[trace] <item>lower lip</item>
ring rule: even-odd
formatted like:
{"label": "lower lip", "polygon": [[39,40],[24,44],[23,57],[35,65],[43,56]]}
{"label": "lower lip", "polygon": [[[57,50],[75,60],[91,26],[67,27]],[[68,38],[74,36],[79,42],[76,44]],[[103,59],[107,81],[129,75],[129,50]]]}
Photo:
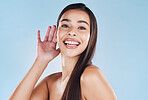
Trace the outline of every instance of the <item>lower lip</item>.
{"label": "lower lip", "polygon": [[75,46],[67,45],[63,44],[67,47],[66,48],[71,49],[75,49],[79,46]]}

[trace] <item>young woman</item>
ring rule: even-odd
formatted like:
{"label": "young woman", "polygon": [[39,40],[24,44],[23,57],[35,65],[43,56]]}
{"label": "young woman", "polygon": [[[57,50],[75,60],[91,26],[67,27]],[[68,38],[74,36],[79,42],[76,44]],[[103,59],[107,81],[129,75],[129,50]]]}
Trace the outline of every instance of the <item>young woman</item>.
{"label": "young woman", "polygon": [[[94,15],[91,10],[81,3],[76,3],[78,4],[73,4],[69,5],[63,9],[59,16],[57,23],[57,29],[54,24],[51,30],[51,26],[48,27],[47,32],[43,41],[41,41],[40,36],[40,31],[37,32],[37,56],[35,61],[31,68],[15,90],[9,99],[10,100],[117,100],[114,92],[101,70],[97,67],[92,64],[91,61],[95,50],[97,38],[97,24],[96,19]],[[61,53],[62,68],[62,72],[52,74],[43,79],[35,88],[35,85],[50,61],[60,54]],[[56,50],[56,43],[58,43],[59,48]]]}

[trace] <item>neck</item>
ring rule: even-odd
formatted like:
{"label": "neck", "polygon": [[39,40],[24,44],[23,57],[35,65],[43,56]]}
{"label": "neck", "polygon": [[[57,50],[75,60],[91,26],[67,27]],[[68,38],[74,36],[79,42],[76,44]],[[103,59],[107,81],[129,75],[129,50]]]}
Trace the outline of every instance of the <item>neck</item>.
{"label": "neck", "polygon": [[63,54],[61,54],[62,68],[62,81],[66,81],[69,80],[71,74],[78,60],[79,56],[71,57],[66,56]]}

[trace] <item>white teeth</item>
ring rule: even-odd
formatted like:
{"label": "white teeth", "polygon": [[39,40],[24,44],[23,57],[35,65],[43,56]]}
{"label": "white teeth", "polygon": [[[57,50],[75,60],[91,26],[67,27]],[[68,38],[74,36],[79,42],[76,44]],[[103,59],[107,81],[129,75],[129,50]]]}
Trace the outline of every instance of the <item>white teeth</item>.
{"label": "white teeth", "polygon": [[70,41],[65,41],[65,43],[72,44],[80,44],[78,42]]}

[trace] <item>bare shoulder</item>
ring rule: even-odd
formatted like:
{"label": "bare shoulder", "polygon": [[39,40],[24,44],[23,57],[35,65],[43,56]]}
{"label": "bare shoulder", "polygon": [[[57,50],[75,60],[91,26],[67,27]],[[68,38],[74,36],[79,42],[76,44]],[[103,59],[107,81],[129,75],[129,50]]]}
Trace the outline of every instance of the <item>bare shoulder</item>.
{"label": "bare shoulder", "polygon": [[47,100],[49,97],[50,86],[52,86],[52,85],[60,75],[60,72],[56,73],[55,73],[48,76],[41,80],[41,81],[33,90],[32,94],[30,98],[30,100]]}
{"label": "bare shoulder", "polygon": [[56,80],[57,82],[57,78],[58,80],[60,76],[61,78],[62,72],[57,72],[55,73],[54,73],[50,75],[49,74],[46,78],[45,76],[45,79],[48,84],[48,85],[52,85]]}
{"label": "bare shoulder", "polygon": [[82,72],[81,80],[80,78],[82,92],[84,96],[87,100],[117,100],[114,92],[111,86],[107,80],[104,74],[101,70],[101,69],[96,66],[92,65],[91,65],[87,67],[86,67],[83,73]]}
{"label": "bare shoulder", "polygon": [[98,67],[94,65],[89,65],[91,66],[87,66],[82,74],[81,79],[81,81],[87,81],[85,80],[89,78],[87,77],[91,77],[92,79],[92,76],[96,76],[96,75],[101,73],[100,67],[99,69]]}
{"label": "bare shoulder", "polygon": [[53,80],[59,77],[60,75],[61,77],[62,72],[58,72],[51,74],[46,77],[47,81],[49,79]]}

